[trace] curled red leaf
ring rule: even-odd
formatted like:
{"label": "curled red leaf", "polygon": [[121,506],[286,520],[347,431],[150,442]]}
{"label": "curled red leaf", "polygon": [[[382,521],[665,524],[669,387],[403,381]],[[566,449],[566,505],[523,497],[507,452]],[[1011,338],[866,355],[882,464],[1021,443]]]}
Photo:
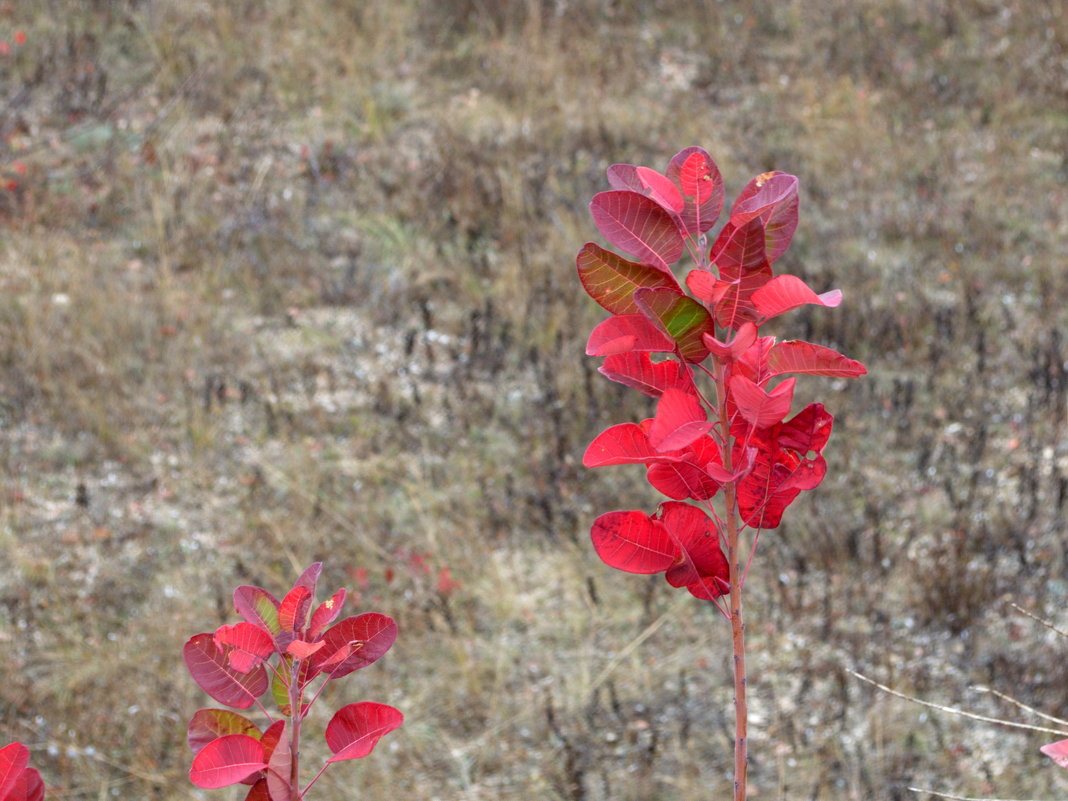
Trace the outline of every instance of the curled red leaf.
{"label": "curled red leaf", "polygon": [[686,447],[711,430],[712,424],[707,419],[707,411],[696,396],[677,389],[669,389],[662,394],[657,407],[657,411],[648,432],[648,443],[659,453],[675,451]]}
{"label": "curled red leaf", "polygon": [[751,299],[759,314],[767,320],[804,305],[816,305],[835,308],[841,303],[842,295],[841,290],[831,290],[822,294],[818,294],[810,288],[798,277],[784,274],[775,277],[753,292]]}
{"label": "curled red leaf", "polygon": [[334,762],[364,757],[370,753],[381,737],[402,725],[404,718],[400,711],[389,705],[370,702],[362,702],[347,705],[338,710],[327,725],[326,734],[326,742],[333,754],[329,761]]}
{"label": "curled red leaf", "polygon": [[654,362],[646,352],[634,352],[607,356],[598,371],[611,380],[626,385],[652,397],[659,397],[665,390],[674,388],[687,392],[694,393],[695,389],[690,367],[673,360]]}
{"label": "curled red leaf", "polygon": [[628,315],[616,315],[605,320],[594,328],[589,337],[586,348],[586,354],[592,356],[608,356],[636,351],[669,353],[675,350],[675,343],[663,333],[643,314],[630,314]]}
{"label": "curled red leaf", "polygon": [[195,786],[206,789],[215,789],[236,784],[266,768],[268,763],[264,760],[263,746],[259,740],[242,734],[231,734],[218,738],[207,745],[194,757],[189,776],[190,780]]}
{"label": "curled red leaf", "polygon": [[274,640],[262,629],[248,622],[240,622],[233,625],[225,625],[216,630],[214,637],[214,643],[219,650],[229,646],[227,657],[229,666],[240,673],[249,673],[275,652]]}

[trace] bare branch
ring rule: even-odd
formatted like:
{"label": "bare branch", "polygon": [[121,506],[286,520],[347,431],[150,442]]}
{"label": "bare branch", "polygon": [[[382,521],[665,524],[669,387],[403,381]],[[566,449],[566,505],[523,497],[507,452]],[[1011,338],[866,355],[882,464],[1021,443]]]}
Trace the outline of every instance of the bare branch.
{"label": "bare branch", "polygon": [[1048,728],[1001,719],[989,717],[923,700],[892,689],[851,669],[846,669],[855,677],[889,694],[929,708],[983,722],[1009,727],[1054,734],[1063,737],[1068,737],[1068,731]]}

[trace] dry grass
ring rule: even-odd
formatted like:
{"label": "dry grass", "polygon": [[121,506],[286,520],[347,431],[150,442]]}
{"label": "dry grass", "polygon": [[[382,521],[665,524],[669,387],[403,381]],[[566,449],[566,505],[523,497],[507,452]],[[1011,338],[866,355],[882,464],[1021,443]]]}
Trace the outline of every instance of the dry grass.
{"label": "dry grass", "polygon": [[[28,40],[0,62],[0,171],[19,188],[0,193],[1,638],[9,656],[0,698],[0,737],[28,741],[57,798],[204,799],[185,782],[184,722],[203,700],[177,658],[184,638],[230,618],[228,590],[250,581],[281,589],[310,560],[326,560],[326,585],[354,586],[351,568],[370,571],[357,608],[394,614],[403,634],[388,659],[327,693],[326,705],[374,697],[401,707],[409,721],[373,758],[328,773],[317,799],[369,798],[621,800],[705,797],[726,783],[731,760],[728,633],[716,616],[652,583],[604,569],[583,540],[595,512],[653,501],[633,470],[582,471],[577,455],[600,426],[644,412],[642,401],[601,380],[580,350],[597,313],[573,278],[573,252],[595,233],[584,208],[611,161],[657,164],[692,142],[713,151],[735,193],[753,173],[776,167],[800,175],[804,216],[787,268],[847,294],[843,308],[784,320],[782,332],[837,346],[870,364],[871,376],[853,386],[809,385],[839,415],[829,480],[764,541],[751,584],[753,784],[759,799],[909,799],[908,784],[1014,797],[1057,797],[1066,785],[1029,737],[930,716],[853,681],[847,666],[928,698],[994,712],[996,698],[968,694],[970,683],[994,685],[1056,715],[1065,713],[1063,647],[1005,608],[1010,599],[1058,620],[1068,594],[1065,572],[1068,193],[1068,14],[1059,2],[789,1],[758,13],[743,2],[417,2],[51,0],[0,7],[0,39],[21,28]],[[447,598],[403,556],[417,551],[463,584]]]}

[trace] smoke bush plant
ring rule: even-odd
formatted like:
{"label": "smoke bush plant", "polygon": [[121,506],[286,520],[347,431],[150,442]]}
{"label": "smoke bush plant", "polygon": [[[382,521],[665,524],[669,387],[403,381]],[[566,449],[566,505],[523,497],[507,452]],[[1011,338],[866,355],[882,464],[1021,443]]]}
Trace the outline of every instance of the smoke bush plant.
{"label": "smoke bush plant", "polygon": [[[842,299],[837,289],[819,295],[794,275],[773,275],[772,264],[786,252],[798,223],[798,179],[778,170],[757,176],[744,187],[710,249],[706,239],[723,209],[724,189],[719,169],[706,151],[692,146],[673,156],[664,174],[645,167],[617,163],[608,169],[609,190],[593,196],[589,209],[602,236],[634,261],[590,242],[576,256],[579,277],[588,294],[612,315],[593,329],[585,349],[588,356],[604,357],[601,374],[658,400],[651,419],[613,425],[596,437],[584,454],[585,467],[642,463],[649,483],[668,498],[653,515],[637,510],[607,512],[596,519],[590,533],[596,553],[611,567],[637,574],[664,573],[668,583],[718,607],[732,627],[736,721],[734,799],[746,798],[747,740],[746,679],[742,590],[761,530],[777,527],[787,506],[804,490],[814,489],[827,473],[823,454],[834,420],[821,403],[812,403],[788,419],[797,375],[857,377],[866,373],[864,365],[818,344],[761,336],[761,327],[775,317],[806,304],[835,308]],[[682,286],[671,269],[687,252],[694,263]]]}
{"label": "smoke bush plant", "polygon": [[[306,569],[281,601],[259,586],[239,586],[233,594],[234,607],[244,621],[192,636],[185,644],[183,653],[187,668],[198,685],[215,700],[236,710],[257,706],[269,722],[263,731],[252,720],[228,709],[208,708],[199,710],[188,723],[188,742],[194,754],[189,780],[200,788],[218,788],[239,783],[251,785],[244,801],[300,801],[331,764],[368,755],[381,737],[403,724],[403,715],[390,705],[368,702],[352,703],[338,709],[326,726],[325,738],[332,755],[303,790],[300,786],[300,748],[303,720],[327,683],[376,662],[393,644],[398,630],[392,618],[372,612],[337,620],[347,595],[343,588],[311,611],[322,564],[317,562]],[[281,716],[274,718],[261,700],[269,693]],[[313,682],[323,680],[313,692]]]}

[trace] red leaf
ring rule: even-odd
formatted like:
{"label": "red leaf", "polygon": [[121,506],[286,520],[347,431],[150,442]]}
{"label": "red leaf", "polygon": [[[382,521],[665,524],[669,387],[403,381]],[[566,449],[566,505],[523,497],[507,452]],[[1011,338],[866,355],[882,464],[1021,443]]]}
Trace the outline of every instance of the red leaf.
{"label": "red leaf", "polygon": [[810,459],[802,459],[791,473],[782,480],[778,487],[778,493],[813,490],[822,482],[826,474],[827,467],[825,459],[821,456],[817,456]]}
{"label": "red leaf", "polygon": [[771,375],[790,374],[802,374],[852,378],[862,376],[867,373],[864,365],[829,348],[798,340],[791,340],[774,345],[768,352],[767,363]]}
{"label": "red leaf", "polygon": [[697,397],[676,389],[670,389],[663,393],[658,404],[656,413],[648,432],[648,442],[659,453],[678,450],[686,447],[709,432],[713,426],[707,419],[707,412]]}
{"label": "red leaf", "polygon": [[737,497],[740,515],[744,524],[751,527],[768,529],[777,527],[786,508],[800,493],[800,488],[782,488],[783,482],[792,475],[802,461],[796,455],[775,450],[759,449],[753,470],[738,483]]}
{"label": "red leaf", "polygon": [[266,729],[260,739],[264,749],[264,759],[269,763],[275,749],[285,734],[286,720],[277,720]]}
{"label": "red leaf", "polygon": [[633,300],[633,294],[636,289],[644,287],[668,287],[681,291],[677,282],[672,275],[654,267],[629,261],[593,243],[587,243],[578,253],[576,263],[580,280],[590,297],[607,310],[615,314],[635,314],[638,310]]}
{"label": "red leaf", "polygon": [[1064,768],[1068,768],[1068,739],[1044,745],[1040,749],[1041,752],[1050,758],[1059,766]]}
{"label": "red leaf", "polygon": [[323,629],[324,629],[336,620],[342,610],[347,594],[345,589],[341,588],[329,599],[320,604],[313,614],[309,626],[308,637],[313,640],[317,638]]}
{"label": "red leaf", "polygon": [[386,653],[397,638],[397,625],[391,617],[377,613],[367,613],[343,619],[323,634],[324,647],[312,655],[312,664],[315,670],[319,670],[339,649],[351,644],[358,644],[352,654],[334,668],[330,669],[330,678],[336,679],[369,665]]}
{"label": "red leaf", "polygon": [[269,795],[271,801],[290,801],[293,797],[291,780],[292,760],[293,762],[290,739],[282,734],[268,759],[266,782]]}
{"label": "red leaf", "polygon": [[773,262],[786,252],[798,224],[798,181],[796,177],[779,171],[773,171],[755,177],[741,192],[732,208],[730,222],[739,228],[752,221],[759,221],[764,232],[766,257],[769,262]]}
{"label": "red leaf", "polygon": [[19,783],[14,792],[4,801],[43,801],[45,793],[45,786],[39,772],[35,768],[29,767],[22,772]]}
{"label": "red leaf", "polygon": [[734,337],[725,343],[708,333],[704,334],[702,338],[705,345],[711,352],[723,360],[733,361],[739,359],[752,345],[756,341],[758,333],[757,326],[750,322],[745,322],[739,326]]}
{"label": "red leaf", "polygon": [[[738,482],[737,495],[740,513],[745,524],[752,527],[773,528],[779,525],[783,512],[802,490],[813,489],[821,482],[826,472],[826,462],[820,454],[830,435],[833,419],[820,404],[811,404],[788,422],[752,433],[749,444],[757,450],[752,470]],[[741,459],[743,442],[738,441],[734,456]]]}
{"label": "red leaf", "polygon": [[671,180],[651,169],[627,164],[612,164],[606,172],[610,186],[616,190],[632,192],[649,197],[666,211],[673,215],[677,215],[683,210],[683,200],[678,188]]}
{"label": "red leaf", "polygon": [[682,195],[676,185],[663,175],[652,169],[638,166],[636,170],[636,176],[645,190],[645,193],[671,214],[677,215],[683,211],[684,204]]}
{"label": "red leaf", "polygon": [[322,566],[322,562],[315,562],[305,569],[294,584],[294,588],[299,587],[305,587],[309,592],[313,598],[316,592],[319,578],[321,574]]}
{"label": "red leaf", "polygon": [[697,500],[705,500],[714,496],[723,483],[714,470],[718,467],[718,473],[725,473],[719,463],[721,458],[718,446],[711,437],[706,436],[696,440],[679,461],[659,461],[649,465],[647,472],[647,479],[652,486],[660,492],[675,500],[690,498]]}
{"label": "red leaf", "polygon": [[599,434],[588,446],[583,457],[583,465],[588,468],[620,464],[645,463],[662,458],[649,443],[646,431],[636,423],[624,423],[612,426]]}
{"label": "red leaf", "polygon": [[686,586],[695,595],[706,600],[724,594],[729,588],[729,572],[727,560],[722,550],[718,530],[713,520],[701,509],[690,504],[670,502],[661,507],[660,520],[679,546],[679,555],[672,566],[666,571],[665,578],[672,587]]}
{"label": "red leaf", "polygon": [[646,476],[649,484],[655,489],[673,500],[683,500],[689,498],[697,500],[705,500],[714,496],[721,486],[720,482],[710,475],[708,471],[690,462],[658,462],[649,465]]}
{"label": "red leaf", "polygon": [[258,666],[275,651],[274,641],[262,628],[247,622],[240,622],[233,625],[225,625],[216,630],[213,641],[218,649],[230,646],[228,653],[228,665],[240,673],[248,673]]}
{"label": "red leaf", "polygon": [[739,225],[728,222],[722,230],[711,248],[710,260],[719,269],[721,280],[737,281],[737,274],[763,269],[767,261],[763,229],[758,219]]}
{"label": "red leaf", "polygon": [[645,188],[637,175],[637,167],[633,165],[620,163],[609,166],[606,172],[609,185],[615,190],[635,192],[641,194],[645,194]]}
{"label": "red leaf", "polygon": [[244,801],[272,801],[268,791],[266,779],[261,778],[254,783],[248,793],[245,797]]}
{"label": "red leaf", "polygon": [[751,300],[752,294],[772,279],[772,271],[765,250],[763,226],[758,219],[739,227],[730,222],[722,229],[711,250],[711,259],[718,268],[720,280],[730,285],[715,308],[717,322],[724,327],[736,328],[745,321],[755,321],[759,316]]}
{"label": "red leaf", "polygon": [[279,605],[279,625],[282,632],[297,633],[303,630],[307,623],[308,614],[313,598],[310,590],[305,586],[297,585],[290,590]]}
{"label": "red leaf", "polygon": [[828,441],[833,427],[833,417],[821,403],[814,403],[807,406],[790,420],[780,426],[775,435],[780,447],[792,450],[802,455],[810,453],[821,454]]}
{"label": "red leaf", "polygon": [[338,710],[327,725],[325,736],[327,744],[334,755],[328,762],[335,762],[364,757],[370,753],[381,737],[399,727],[403,722],[403,714],[389,705],[370,702],[360,702],[346,705]]}
{"label": "red leaf", "polygon": [[632,191],[609,191],[596,194],[590,204],[591,213],[598,228],[609,242],[645,262],[666,271],[681,257],[684,245],[677,226],[668,213],[650,198]]}
{"label": "red leaf", "polygon": [[229,666],[229,645],[220,650],[216,647],[213,635],[209,633],[201,633],[194,636],[187,641],[183,649],[184,660],[191,675],[199,686],[214,699],[233,708],[244,709],[249,707],[268,689],[267,675],[262,665],[247,673],[238,672]]}
{"label": "red leaf", "polygon": [[706,270],[695,269],[690,271],[686,279],[686,283],[693,296],[710,307],[714,306],[722,300],[732,285],[730,282],[718,280],[715,275]]}
{"label": "red leaf", "polygon": [[208,744],[222,736],[233,734],[242,734],[260,740],[261,732],[253,722],[241,715],[230,710],[207,708],[197,711],[189,722],[187,729],[187,742],[194,755],[198,753]]}
{"label": "red leaf", "polygon": [[462,587],[462,583],[454,579],[451,574],[451,568],[448,566],[444,566],[439,569],[437,578],[436,587],[437,592],[446,597]]}
{"label": "red leaf", "polygon": [[684,199],[684,206],[680,218],[687,233],[692,235],[705,232],[714,225],[720,214],[724,201],[724,187],[719,169],[708,153],[700,147],[690,147],[681,151],[672,158],[666,173],[667,178],[678,184]]}
{"label": "red leaf", "polygon": [[23,773],[28,767],[30,755],[26,746],[18,742],[13,742],[0,749],[0,799],[4,798],[18,783]]}
{"label": "red leaf", "polygon": [[739,357],[732,367],[732,375],[743,374],[759,385],[765,384],[771,375],[767,367],[767,355],[776,342],[775,337],[758,337],[752,345],[743,353]]}
{"label": "red leaf", "polygon": [[194,757],[189,776],[190,780],[195,786],[206,789],[215,789],[236,784],[267,767],[261,741],[245,735],[234,734],[221,737],[208,744]]}
{"label": "red leaf", "polygon": [[708,352],[701,337],[705,332],[714,332],[714,323],[707,309],[698,302],[674,289],[643,288],[635,291],[634,296],[635,303],[646,317],[663,333],[670,337],[675,342],[679,355],[688,361],[698,363],[707,357]]}
{"label": "red leaf", "polygon": [[38,771],[31,767],[27,767],[15,776],[14,782],[6,793],[0,796],[1,801],[43,801],[45,788],[44,784]]}
{"label": "red leaf", "polygon": [[286,653],[299,659],[306,659],[319,650],[324,646],[323,642],[310,643],[300,640],[294,640],[287,645],[286,649]]}
{"label": "red leaf", "polygon": [[729,384],[731,397],[741,416],[751,425],[757,428],[766,428],[779,422],[789,413],[796,379],[786,379],[769,393],[742,374],[731,376]]}
{"label": "red leaf", "polygon": [[623,354],[615,354],[607,357],[598,371],[611,380],[633,388],[651,397],[659,397],[663,391],[673,388],[688,392],[694,392],[694,384],[690,369],[674,360],[670,360],[654,363],[646,352],[634,352]]}
{"label": "red leaf", "polygon": [[344,645],[336,650],[333,654],[318,666],[323,671],[329,673],[332,668],[346,659],[359,647],[359,643],[354,644],[350,643]]}
{"label": "red leaf", "polygon": [[591,539],[596,553],[608,566],[635,574],[654,574],[665,570],[672,565],[679,554],[679,548],[663,525],[643,512],[635,510],[610,512],[597,517],[591,529]]}
{"label": "red leaf", "polygon": [[244,585],[235,589],[233,599],[235,610],[248,622],[262,628],[273,636],[280,631],[278,620],[278,610],[279,602],[272,594],[259,587]]}
{"label": "red leaf", "polygon": [[842,297],[840,290],[833,290],[818,295],[799,278],[792,275],[781,275],[773,278],[753,293],[751,299],[753,304],[762,317],[770,319],[800,306],[810,304],[833,308],[840,304]]}
{"label": "red leaf", "polygon": [[586,354],[590,356],[607,356],[635,351],[654,352],[673,352],[676,344],[665,335],[642,314],[616,315],[608,318],[596,326],[591,333],[586,346]]}

